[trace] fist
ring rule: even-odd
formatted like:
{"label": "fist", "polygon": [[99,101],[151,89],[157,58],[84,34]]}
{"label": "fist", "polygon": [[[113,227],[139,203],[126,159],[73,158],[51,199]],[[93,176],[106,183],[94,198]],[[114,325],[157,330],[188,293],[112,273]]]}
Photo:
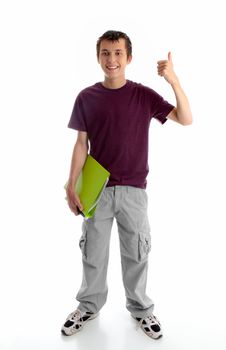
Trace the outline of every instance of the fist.
{"label": "fist", "polygon": [[168,55],[168,60],[161,60],[157,62],[157,67],[158,75],[163,76],[168,83],[172,85],[173,83],[177,82],[178,79],[174,71],[173,67],[172,56],[171,52],[169,52]]}
{"label": "fist", "polygon": [[69,207],[73,213],[77,216],[79,214],[79,210],[81,211],[83,210],[83,206],[78,195],[75,192],[73,188],[73,187],[68,186],[66,190],[67,195],[67,199]]}

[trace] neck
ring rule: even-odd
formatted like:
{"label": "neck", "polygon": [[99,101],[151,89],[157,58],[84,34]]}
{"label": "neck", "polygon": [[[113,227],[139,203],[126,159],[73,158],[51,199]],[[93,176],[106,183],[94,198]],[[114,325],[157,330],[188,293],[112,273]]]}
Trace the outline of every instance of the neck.
{"label": "neck", "polygon": [[125,77],[118,79],[108,79],[106,76],[105,79],[103,83],[102,83],[104,87],[111,89],[116,89],[120,88],[125,85],[127,81],[126,81]]}

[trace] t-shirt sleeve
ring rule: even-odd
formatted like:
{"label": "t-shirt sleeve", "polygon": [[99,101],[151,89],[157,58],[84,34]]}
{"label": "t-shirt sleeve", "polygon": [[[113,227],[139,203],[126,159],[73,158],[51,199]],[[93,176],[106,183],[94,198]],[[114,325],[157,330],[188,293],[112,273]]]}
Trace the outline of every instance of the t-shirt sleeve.
{"label": "t-shirt sleeve", "polygon": [[81,94],[79,94],[76,99],[74,104],[71,116],[69,122],[68,127],[76,130],[83,131],[87,131],[87,127],[85,117],[84,108],[83,104],[84,102],[82,99],[82,98]]}
{"label": "t-shirt sleeve", "polygon": [[166,122],[167,120],[167,115],[172,111],[175,106],[166,101],[162,96],[157,93],[158,92],[153,91],[153,100],[152,117],[160,121],[162,124]]}

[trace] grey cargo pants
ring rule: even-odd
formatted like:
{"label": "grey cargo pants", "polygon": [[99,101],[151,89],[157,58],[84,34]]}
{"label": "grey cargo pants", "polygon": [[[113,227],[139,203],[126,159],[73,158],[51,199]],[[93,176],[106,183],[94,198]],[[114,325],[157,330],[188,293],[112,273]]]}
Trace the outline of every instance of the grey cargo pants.
{"label": "grey cargo pants", "polygon": [[112,226],[115,217],[117,222],[120,244],[121,261],[123,282],[125,290],[127,308],[133,316],[142,318],[148,316],[153,311],[154,305],[152,301],[146,294],[146,288],[148,265],[148,256],[151,246],[150,227],[147,213],[148,197],[145,189],[131,186],[113,186],[105,188],[93,217],[87,220],[83,220],[82,227],[82,234],[79,243],[82,252],[83,268],[83,278],[81,287],[76,297],[80,303],[78,307],[81,311],[89,311],[95,313],[99,311],[106,302],[108,289],[106,280],[109,254],[109,245]]}

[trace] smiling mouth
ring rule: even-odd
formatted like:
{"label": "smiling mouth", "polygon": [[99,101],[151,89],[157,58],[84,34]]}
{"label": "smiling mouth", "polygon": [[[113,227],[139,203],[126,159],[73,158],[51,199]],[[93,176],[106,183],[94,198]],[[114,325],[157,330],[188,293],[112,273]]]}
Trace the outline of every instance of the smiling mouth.
{"label": "smiling mouth", "polygon": [[109,71],[113,71],[119,68],[119,66],[106,66],[106,67]]}

